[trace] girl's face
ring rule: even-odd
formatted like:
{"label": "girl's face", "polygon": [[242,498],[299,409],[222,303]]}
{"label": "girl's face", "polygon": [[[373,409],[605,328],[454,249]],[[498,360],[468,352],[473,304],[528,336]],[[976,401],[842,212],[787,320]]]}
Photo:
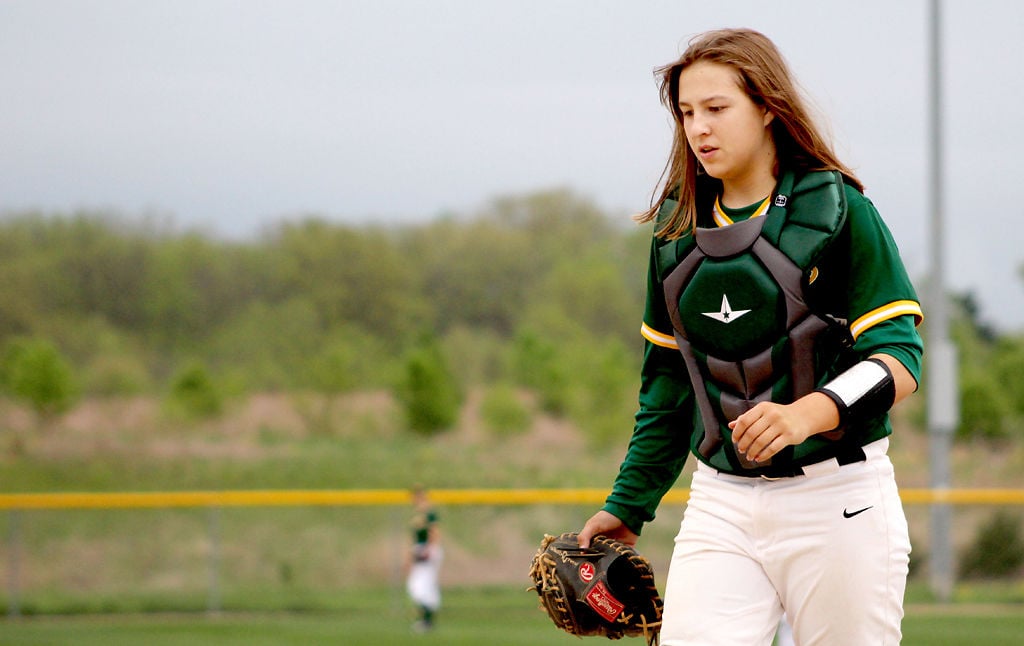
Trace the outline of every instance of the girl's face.
{"label": "girl's face", "polygon": [[769,128],[773,115],[764,108],[754,103],[740,87],[738,73],[727,65],[703,61],[699,61],[683,69],[678,78],[678,101],[683,120],[684,132],[691,150],[709,175],[723,181],[726,191],[732,186],[739,186],[771,176],[775,160],[775,149]]}

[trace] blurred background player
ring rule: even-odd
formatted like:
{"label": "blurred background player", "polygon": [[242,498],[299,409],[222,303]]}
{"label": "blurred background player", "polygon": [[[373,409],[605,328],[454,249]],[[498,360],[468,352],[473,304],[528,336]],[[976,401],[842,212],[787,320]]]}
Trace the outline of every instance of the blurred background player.
{"label": "blurred background player", "polygon": [[407,593],[417,608],[419,616],[413,627],[416,632],[426,632],[433,628],[436,615],[441,605],[441,594],[439,576],[443,556],[438,525],[438,515],[431,503],[426,489],[418,485],[411,490],[414,512],[411,524],[413,541],[407,562]]}

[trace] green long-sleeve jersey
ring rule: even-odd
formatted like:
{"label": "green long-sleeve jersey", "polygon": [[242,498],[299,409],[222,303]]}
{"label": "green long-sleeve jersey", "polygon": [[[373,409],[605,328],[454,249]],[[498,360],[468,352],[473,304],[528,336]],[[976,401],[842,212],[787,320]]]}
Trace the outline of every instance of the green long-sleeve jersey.
{"label": "green long-sleeve jersey", "polygon": [[[674,485],[691,451],[702,460],[696,449],[702,435],[702,423],[682,355],[678,351],[657,265],[657,247],[665,242],[655,237],[652,241],[646,306],[641,332],[645,339],[638,410],[629,447],[604,508],[638,534],[644,523],[652,520],[663,496]],[[844,186],[848,211],[842,231],[817,264],[814,283],[806,292],[817,308],[847,322],[853,343],[851,357],[858,360],[880,352],[899,360],[917,381],[921,372],[922,341],[916,329],[922,318],[920,304],[891,235],[871,201],[856,189]],[[743,209],[729,209],[716,204],[713,211],[699,216],[699,227],[725,226],[753,216],[763,205],[752,205]],[[887,436],[893,432],[887,415],[856,431],[862,444]],[[814,377],[819,386],[836,376],[834,368]],[[826,360],[822,365],[840,365]]]}

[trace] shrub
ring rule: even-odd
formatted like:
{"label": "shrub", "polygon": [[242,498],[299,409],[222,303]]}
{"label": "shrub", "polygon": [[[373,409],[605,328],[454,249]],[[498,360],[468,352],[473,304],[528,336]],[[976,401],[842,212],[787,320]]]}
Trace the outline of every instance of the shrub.
{"label": "shrub", "polygon": [[981,438],[988,440],[999,440],[1008,438],[1007,420],[1011,418],[1012,404],[997,380],[990,374],[977,370],[966,369],[961,372],[960,403],[960,422],[956,432],[957,437],[963,439]]}
{"label": "shrub", "polygon": [[584,430],[591,445],[597,448],[619,445],[626,441],[632,431],[636,406],[636,384],[635,369],[627,349],[616,340],[609,337],[580,345],[564,358],[565,363],[572,366],[576,379],[569,417]]}
{"label": "shrub", "polygon": [[529,411],[519,399],[514,388],[507,385],[498,385],[488,389],[481,403],[481,417],[484,425],[492,432],[500,436],[517,434],[525,431],[529,428],[531,421],[531,416]]}
{"label": "shrub", "polygon": [[462,393],[436,342],[430,341],[409,354],[405,363],[405,374],[397,389],[397,398],[404,406],[408,424],[411,429],[423,434],[430,435],[451,428],[457,422],[462,400]]}
{"label": "shrub", "polygon": [[928,560],[928,554],[920,548],[916,547],[919,543],[912,534],[911,537],[911,545],[914,546],[909,556],[908,571],[908,579],[916,579],[921,573],[926,571]]}
{"label": "shrub", "polygon": [[60,414],[70,409],[77,397],[78,391],[71,368],[53,344],[46,340],[35,338],[22,338],[9,341],[0,364],[0,384],[15,398],[26,403],[41,417],[45,418]]}
{"label": "shrub", "polygon": [[475,383],[494,383],[507,377],[507,340],[491,330],[460,325],[448,331],[441,343],[444,354],[448,357],[459,382],[464,384]]}
{"label": "shrub", "polygon": [[204,419],[218,416],[223,410],[223,397],[216,387],[209,372],[203,364],[196,362],[186,366],[177,373],[172,381],[167,403],[171,411],[193,419]]}
{"label": "shrub", "polygon": [[989,522],[979,527],[975,541],[962,553],[960,565],[960,574],[962,578],[1001,578],[1015,576],[1024,564],[1024,541],[1021,534],[1021,517],[1001,510],[993,515]]}
{"label": "shrub", "polygon": [[565,415],[570,405],[572,380],[570,370],[562,360],[562,352],[555,342],[544,338],[531,330],[526,330],[519,333],[514,342],[512,354],[512,366],[514,377],[521,385],[533,389],[539,396],[540,408],[544,411],[556,415]]}
{"label": "shrub", "polygon": [[358,384],[352,369],[356,350],[346,345],[337,343],[327,347],[310,360],[304,379],[315,391],[328,395],[347,392],[355,388]]}
{"label": "shrub", "polygon": [[91,394],[97,395],[102,397],[136,395],[148,391],[152,385],[150,377],[142,361],[132,355],[105,355],[97,356],[87,367],[85,371],[86,390]]}

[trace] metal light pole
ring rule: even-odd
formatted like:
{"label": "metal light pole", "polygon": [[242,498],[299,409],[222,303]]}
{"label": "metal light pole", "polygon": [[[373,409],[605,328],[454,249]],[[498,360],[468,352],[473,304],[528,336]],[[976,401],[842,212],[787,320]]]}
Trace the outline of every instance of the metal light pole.
{"label": "metal light pole", "polygon": [[[949,338],[949,309],[946,291],[943,212],[944,202],[942,198],[943,181],[941,39],[941,0],[931,0],[929,22],[929,131],[928,135],[929,163],[928,211],[931,215],[930,240],[931,269],[930,294],[927,314],[927,345],[926,349],[928,430],[930,441],[930,484],[933,490],[940,493],[949,489],[951,482],[949,459],[953,434],[959,418],[956,350]],[[947,601],[951,600],[954,578],[951,539],[951,507],[946,502],[936,502],[931,507],[930,564],[931,588],[937,599]]]}

